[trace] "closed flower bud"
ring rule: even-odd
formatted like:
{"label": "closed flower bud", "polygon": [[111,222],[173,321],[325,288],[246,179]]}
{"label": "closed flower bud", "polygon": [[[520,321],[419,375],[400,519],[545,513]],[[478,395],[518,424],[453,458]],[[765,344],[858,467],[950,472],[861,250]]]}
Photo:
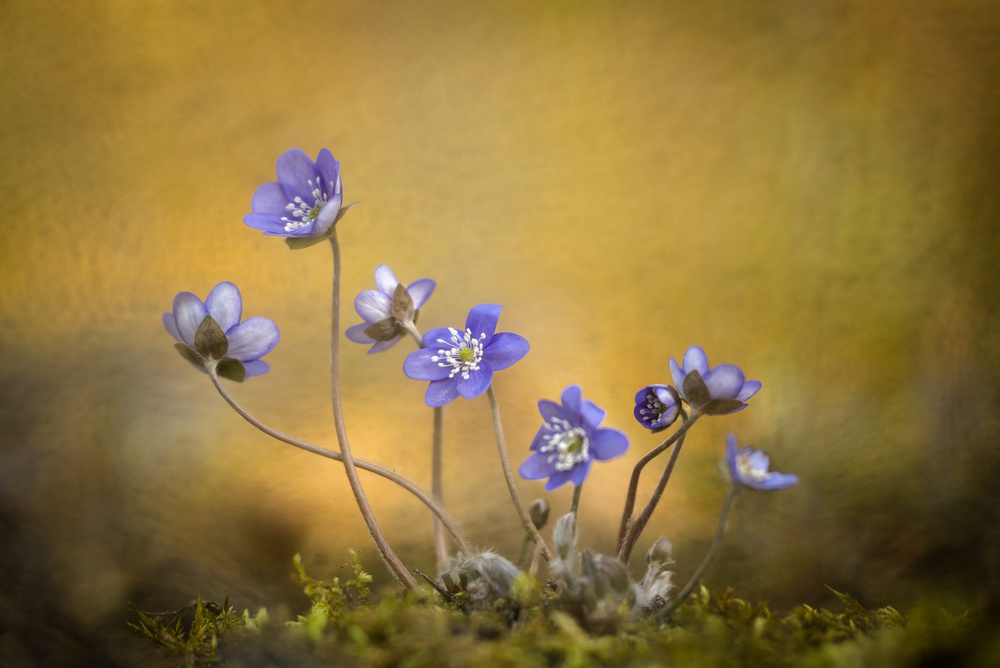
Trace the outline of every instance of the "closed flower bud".
{"label": "closed flower bud", "polygon": [[528,509],[528,513],[531,520],[537,529],[541,530],[546,525],[549,516],[550,508],[548,502],[544,499],[539,498],[532,502]]}

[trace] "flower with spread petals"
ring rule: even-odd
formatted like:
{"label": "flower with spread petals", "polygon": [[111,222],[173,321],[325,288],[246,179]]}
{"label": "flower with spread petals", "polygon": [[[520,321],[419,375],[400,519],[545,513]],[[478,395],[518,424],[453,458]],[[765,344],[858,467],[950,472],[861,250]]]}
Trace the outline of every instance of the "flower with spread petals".
{"label": "flower with spread petals", "polygon": [[568,482],[578,485],[582,484],[587,475],[594,460],[604,461],[622,455],[628,448],[629,442],[624,433],[612,428],[599,428],[606,412],[591,401],[582,399],[582,391],[578,385],[570,385],[563,391],[560,404],[547,400],[540,400],[538,406],[544,421],[530,447],[532,454],[520,465],[519,474],[527,480],[549,478],[544,489],[551,491]]}
{"label": "flower with spread petals", "polygon": [[420,279],[406,286],[399,282],[392,270],[387,265],[379,265],[375,271],[376,290],[365,290],[356,297],[354,303],[355,309],[364,322],[350,327],[345,331],[347,338],[355,343],[374,344],[368,349],[368,354],[380,352],[393,346],[417,319],[418,311],[431,295],[436,285],[432,279]]}
{"label": "flower with spread petals", "polygon": [[769,471],[769,458],[766,452],[759,450],[754,450],[750,445],[739,449],[736,434],[729,434],[726,440],[726,450],[725,454],[728,474],[733,483],[758,491],[767,491],[785,489],[798,483],[798,477],[793,474],[785,474]]}
{"label": "flower with spread petals", "polygon": [[644,427],[654,433],[658,432],[670,426],[676,419],[679,413],[679,401],[676,391],[672,387],[664,385],[650,385],[641,389],[635,396],[635,404],[634,415],[637,421]]}
{"label": "flower with spread petals", "polygon": [[680,365],[672,358],[668,361],[672,376],[680,396],[694,408],[701,409],[707,414],[720,415],[738,412],[746,407],[745,402],[760,390],[761,382],[754,380],[746,380],[741,368],[726,363],[710,369],[705,351],[699,346],[692,346],[687,349]]}
{"label": "flower with spread petals", "polygon": [[301,149],[289,150],[278,158],[276,168],[278,181],[264,184],[255,191],[252,200],[252,213],[243,216],[245,224],[272,236],[316,238],[325,235],[337,219],[342,207],[343,197],[339,163],[327,148],[322,148],[315,162]]}
{"label": "flower with spread petals", "polygon": [[424,400],[431,407],[443,406],[458,397],[473,398],[483,393],[490,387],[494,371],[505,369],[523,358],[529,350],[529,344],[523,337],[512,333],[494,333],[502,306],[489,304],[474,306],[468,315],[464,331],[453,328],[435,328],[423,334],[424,348],[410,353],[404,363],[404,374],[411,379],[430,381]]}
{"label": "flower with spread petals", "polygon": [[163,325],[176,341],[175,347],[185,359],[204,372],[209,367],[214,367],[219,375],[234,380],[242,381],[245,376],[261,375],[270,371],[270,366],[260,359],[277,345],[280,336],[276,324],[267,318],[255,317],[242,321],[242,299],[238,288],[231,282],[221,282],[213,288],[204,302],[191,292],[181,292],[174,299],[172,312],[163,314]]}

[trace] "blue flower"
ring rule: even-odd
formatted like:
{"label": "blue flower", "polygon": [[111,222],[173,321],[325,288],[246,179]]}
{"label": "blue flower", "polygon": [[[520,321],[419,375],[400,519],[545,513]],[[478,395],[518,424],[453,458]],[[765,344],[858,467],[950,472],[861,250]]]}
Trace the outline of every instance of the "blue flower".
{"label": "blue flower", "polygon": [[[670,370],[677,389],[681,397],[695,408],[702,408],[710,401],[717,401],[716,410],[707,411],[712,414],[719,415],[737,412],[746,408],[745,402],[760,390],[761,382],[754,380],[746,380],[740,368],[734,365],[722,364],[710,369],[705,351],[697,346],[692,346],[687,349],[680,366],[672,357],[669,361]],[[696,389],[697,395],[693,394],[691,390],[692,381],[687,378],[696,371],[704,383],[694,383],[696,388],[703,386],[707,391],[707,396]],[[689,384],[685,386],[686,379]]]}
{"label": "blue flower", "polygon": [[315,163],[302,149],[293,149],[278,157],[276,168],[278,181],[264,184],[255,191],[252,200],[252,213],[243,216],[245,224],[272,236],[317,238],[325,234],[336,221],[343,202],[342,186],[339,172],[340,164],[325,147],[319,153]]}
{"label": "blue flower", "polygon": [[345,333],[348,339],[356,343],[373,344],[368,350],[368,354],[380,352],[393,346],[416,320],[417,312],[431,295],[437,284],[432,279],[420,279],[404,287],[387,265],[379,265],[375,271],[376,290],[365,290],[356,297],[354,303],[355,309],[364,322],[347,328]]}
{"label": "blue flower", "polygon": [[676,419],[679,413],[679,407],[676,391],[671,387],[664,385],[650,385],[641,389],[635,396],[635,403],[634,416],[641,425],[655,433],[669,427]]}
{"label": "blue flower", "polygon": [[529,344],[523,337],[512,333],[494,333],[502,306],[489,304],[472,307],[463,332],[454,328],[438,328],[430,330],[423,335],[424,348],[409,354],[404,363],[404,374],[411,379],[431,381],[424,397],[426,402],[431,407],[443,406],[458,397],[473,398],[483,393],[490,387],[494,371],[505,369],[523,358],[529,350]]}
{"label": "blue flower", "polygon": [[766,452],[759,450],[755,450],[749,446],[737,449],[738,444],[736,434],[729,434],[726,440],[726,462],[729,474],[733,483],[758,491],[767,491],[785,489],[798,483],[798,476],[791,474],[783,474],[775,472],[769,472],[769,458]]}
{"label": "blue flower", "polygon": [[578,385],[570,385],[563,391],[560,404],[547,400],[539,400],[539,409],[544,421],[529,448],[534,452],[520,465],[519,474],[527,480],[549,478],[544,489],[551,491],[568,482],[578,485],[582,484],[587,475],[594,460],[607,460],[621,455],[627,450],[629,443],[624,433],[612,428],[598,428],[607,413],[590,401],[582,399],[582,391]]}
{"label": "blue flower", "polygon": [[177,342],[176,347],[187,360],[204,372],[208,366],[219,364],[221,375],[242,381],[242,372],[238,378],[222,372],[220,368],[240,366],[247,376],[261,375],[270,371],[270,366],[260,359],[277,345],[281,336],[275,323],[267,318],[255,317],[240,322],[242,315],[242,299],[238,288],[231,282],[221,282],[213,288],[204,302],[191,292],[181,292],[174,299],[172,312],[163,314],[163,325]]}

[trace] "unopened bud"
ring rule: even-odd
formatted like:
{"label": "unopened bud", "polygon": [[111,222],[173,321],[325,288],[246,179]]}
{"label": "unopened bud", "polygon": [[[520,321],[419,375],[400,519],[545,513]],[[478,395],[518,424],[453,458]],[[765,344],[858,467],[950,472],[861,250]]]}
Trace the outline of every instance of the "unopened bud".
{"label": "unopened bud", "polygon": [[556,551],[559,557],[564,560],[571,559],[575,551],[577,539],[577,532],[576,517],[575,513],[570,513],[563,516],[558,520],[553,532],[553,537]]}
{"label": "unopened bud", "polygon": [[539,531],[547,524],[550,508],[548,503],[545,499],[539,498],[532,502],[528,509],[529,516],[532,522]]}

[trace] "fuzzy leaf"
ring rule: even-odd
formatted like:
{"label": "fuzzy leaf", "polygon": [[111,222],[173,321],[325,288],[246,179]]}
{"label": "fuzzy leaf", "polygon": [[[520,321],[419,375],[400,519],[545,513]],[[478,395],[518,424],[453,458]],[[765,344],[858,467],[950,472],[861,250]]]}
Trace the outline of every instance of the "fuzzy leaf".
{"label": "fuzzy leaf", "polygon": [[231,357],[226,357],[219,361],[216,367],[216,372],[218,376],[237,382],[243,382],[246,376],[246,372],[243,363],[236,359]]}
{"label": "fuzzy leaf", "polygon": [[737,399],[729,399],[721,398],[719,399],[713,399],[703,406],[702,412],[707,415],[723,415],[731,413],[745,404]]}
{"label": "fuzzy leaf", "polygon": [[415,309],[413,300],[403,283],[398,283],[392,297],[392,314],[395,319],[400,322],[405,322],[411,319]]}
{"label": "fuzzy leaf", "polygon": [[195,350],[183,343],[178,342],[174,344],[175,348],[186,360],[195,365],[201,367],[205,366],[205,359],[195,351]]}
{"label": "fuzzy leaf", "polygon": [[710,393],[701,375],[697,370],[693,370],[684,378],[683,385],[683,390],[686,397],[691,406],[697,409],[706,405],[711,399]]}
{"label": "fuzzy leaf", "polygon": [[393,317],[389,317],[372,324],[364,330],[364,334],[377,341],[391,341],[402,333],[402,329]]}
{"label": "fuzzy leaf", "polygon": [[356,201],[341,207],[336,217],[334,222],[326,233],[316,238],[300,237],[287,237],[285,240],[290,250],[298,250],[310,247],[326,240],[332,235],[337,223],[341,220],[348,210],[360,202]]}
{"label": "fuzzy leaf", "polygon": [[205,317],[198,327],[194,339],[194,349],[206,359],[215,360],[223,358],[228,348],[228,341],[224,332],[221,327],[211,315]]}

